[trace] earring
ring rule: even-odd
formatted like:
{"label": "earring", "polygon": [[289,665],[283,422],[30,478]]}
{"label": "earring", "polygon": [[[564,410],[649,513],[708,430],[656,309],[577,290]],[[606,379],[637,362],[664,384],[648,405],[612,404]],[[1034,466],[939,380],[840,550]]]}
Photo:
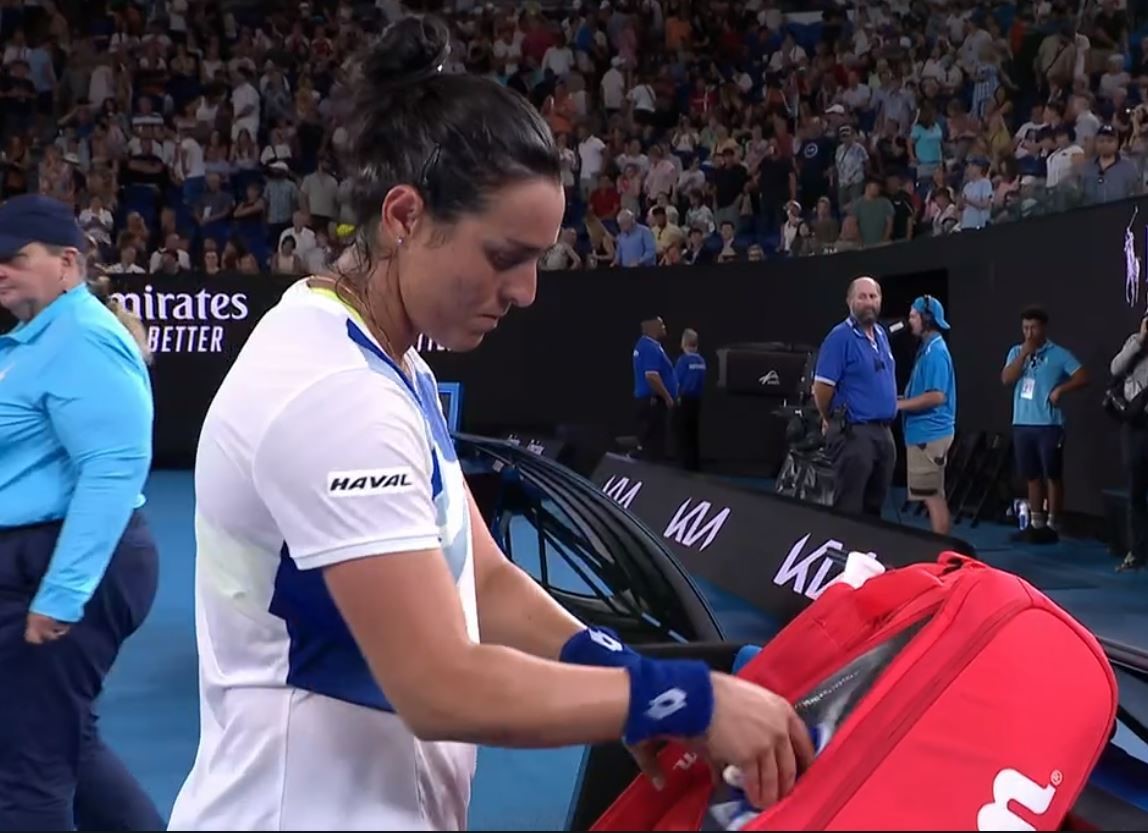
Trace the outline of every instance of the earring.
{"label": "earring", "polygon": [[402,246],[404,242],[404,238],[402,237],[398,237],[397,240],[397,244],[400,248]]}

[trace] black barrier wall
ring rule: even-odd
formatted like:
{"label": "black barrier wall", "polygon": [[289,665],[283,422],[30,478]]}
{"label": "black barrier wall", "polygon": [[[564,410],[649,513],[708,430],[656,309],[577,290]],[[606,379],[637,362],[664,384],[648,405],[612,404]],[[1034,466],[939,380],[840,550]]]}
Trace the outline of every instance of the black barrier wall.
{"label": "black barrier wall", "polygon": [[687,570],[785,623],[797,614],[840,574],[844,558],[850,551],[873,552],[886,567],[899,567],[914,563],[933,562],[945,549],[975,556],[973,548],[965,542],[882,521],[854,518],[781,496],[741,489],[721,481],[611,454],[604,457],[591,478],[610,497],[642,520],[656,534],[661,535]]}
{"label": "black barrier wall", "polygon": [[[1098,407],[1109,359],[1136,325],[1139,314],[1126,303],[1124,240],[1136,203],[1126,202],[977,231],[852,253],[753,264],[542,274],[536,305],[511,314],[477,352],[455,355],[426,347],[424,354],[442,381],[460,381],[464,387],[463,423],[467,431],[495,435],[518,427],[605,424],[615,435],[632,431],[631,353],[641,315],[652,307],[660,311],[669,325],[671,355],[683,326],[699,329],[704,353],[712,369],[702,421],[702,456],[712,460],[767,459],[768,406],[751,400],[731,401],[712,390],[716,374],[716,349],[728,343],[750,341],[817,342],[845,314],[844,291],[850,279],[864,273],[884,280],[887,316],[901,315],[912,296],[926,291],[944,300],[953,329],[949,336],[958,376],[959,425],[967,430],[1008,429],[1011,394],[1000,385],[999,374],[1008,348],[1020,339],[1019,309],[1041,302],[1051,314],[1050,337],[1077,353],[1095,379],[1092,388],[1067,398],[1066,494],[1068,510],[1102,514],[1100,490],[1121,483],[1117,432]],[[154,371],[158,419],[155,451],[160,465],[188,465],[209,400],[255,323],[291,280],[262,275],[201,277],[122,276],[119,281],[124,303],[146,319],[157,355]],[[1137,257],[1143,265],[1147,198],[1131,229]],[[1140,310],[1148,291],[1141,284]]]}

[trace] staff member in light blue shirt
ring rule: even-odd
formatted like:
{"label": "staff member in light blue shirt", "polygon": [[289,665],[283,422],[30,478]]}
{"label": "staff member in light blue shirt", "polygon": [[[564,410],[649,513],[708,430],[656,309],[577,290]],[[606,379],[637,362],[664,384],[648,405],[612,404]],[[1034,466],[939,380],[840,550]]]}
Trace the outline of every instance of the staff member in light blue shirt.
{"label": "staff member in light blue shirt", "polygon": [[877,322],[881,308],[882,297],[880,285],[872,277],[859,277],[850,284],[846,298],[850,316],[834,327],[822,343],[816,364],[813,392],[826,438],[826,448],[834,464],[834,508],[844,512],[880,516],[891,485],[897,455],[890,426],[897,413],[895,365],[887,334]]}
{"label": "staff member in light blue shirt", "polygon": [[0,830],[162,830],[163,822],[152,802],[111,751],[101,743],[92,707],[122,643],[143,622],[155,597],[158,553],[139,509],[150,464],[153,408],[149,379],[140,348],[117,317],[89,292],[84,278],[86,242],[69,206],[45,196],[17,196],[0,207],[0,303],[20,322],[0,340]]}
{"label": "staff member in light blue shirt", "polygon": [[946,536],[951,531],[951,517],[947,503],[944,477],[948,454],[954,438],[956,413],[956,384],[952,358],[941,332],[950,330],[941,301],[927,295],[918,298],[912,303],[908,319],[910,329],[921,341],[903,398],[898,401],[898,409],[903,413],[908,495],[910,499],[924,502],[929,514],[932,530]]}
{"label": "staff member in light blue shirt", "polygon": [[667,437],[670,413],[677,403],[678,387],[673,366],[661,343],[666,334],[666,325],[661,317],[653,316],[641,321],[642,333],[633,350],[634,397],[636,405],[640,457],[647,460],[662,461],[667,455]]}
{"label": "staff member in light blue shirt", "polygon": [[678,451],[682,467],[690,471],[697,471],[700,467],[700,411],[707,367],[704,357],[698,352],[699,344],[698,333],[689,327],[682,332],[681,345],[682,353],[675,364],[674,374],[678,389],[678,401],[675,413],[677,420]]}
{"label": "staff member in light blue shirt", "polygon": [[[1065,394],[1088,384],[1087,372],[1072,353],[1047,338],[1048,313],[1039,307],[1031,307],[1021,313],[1024,341],[1010,348],[1001,376],[1002,383],[1013,388],[1013,440],[1018,470],[1026,480],[1030,512],[1030,526],[1013,536],[1019,540],[1039,544],[1054,543],[1058,540],[1057,525],[1064,499],[1062,479],[1064,438],[1064,416],[1060,406]],[[1044,509],[1046,494],[1048,513]]]}

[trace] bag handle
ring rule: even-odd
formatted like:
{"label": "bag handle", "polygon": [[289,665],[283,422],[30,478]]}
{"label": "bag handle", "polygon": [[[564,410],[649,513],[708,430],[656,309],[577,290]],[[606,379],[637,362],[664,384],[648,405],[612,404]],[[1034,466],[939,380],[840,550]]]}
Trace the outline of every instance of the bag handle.
{"label": "bag handle", "polygon": [[852,600],[865,620],[872,621],[883,618],[924,593],[940,587],[952,579],[958,572],[968,569],[984,568],[982,563],[958,553],[947,551],[940,555],[935,563],[914,564],[895,569],[867,581],[851,592]]}

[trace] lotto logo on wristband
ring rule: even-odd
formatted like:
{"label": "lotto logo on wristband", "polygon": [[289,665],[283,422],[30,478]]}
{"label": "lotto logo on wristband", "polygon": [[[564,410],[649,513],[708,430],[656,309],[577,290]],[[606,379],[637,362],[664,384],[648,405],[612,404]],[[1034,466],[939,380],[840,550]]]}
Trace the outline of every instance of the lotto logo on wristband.
{"label": "lotto logo on wristband", "polygon": [[596,644],[607,651],[616,652],[621,652],[624,647],[622,643],[604,631],[594,629],[589,631],[589,638]]}
{"label": "lotto logo on wristband", "polygon": [[687,707],[687,695],[681,688],[671,688],[649,701],[649,708],[645,711],[646,716],[655,721],[661,721]]}

